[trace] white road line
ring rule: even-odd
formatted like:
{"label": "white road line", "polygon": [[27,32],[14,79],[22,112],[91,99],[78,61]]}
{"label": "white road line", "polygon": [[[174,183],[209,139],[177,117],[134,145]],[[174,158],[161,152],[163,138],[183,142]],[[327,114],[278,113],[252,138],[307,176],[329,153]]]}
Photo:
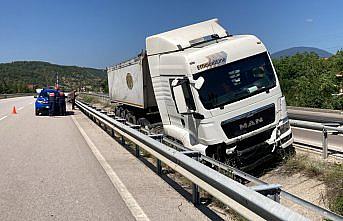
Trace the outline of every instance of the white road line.
{"label": "white road line", "polygon": [[1,118],[0,117],[0,121],[8,117],[9,116],[5,116]]}
{"label": "white road line", "polygon": [[25,106],[18,108],[18,110],[22,110],[24,107]]}
{"label": "white road line", "polygon": [[110,179],[112,183],[129,209],[136,220],[143,221],[148,221],[150,220],[145,213],[131,194],[126,187],[122,182],[118,176],[113,170],[110,165],[102,155],[83,129],[80,125],[76,120],[74,116],[71,116],[73,121],[79,130],[81,134],[84,138],[88,145],[100,164],[103,168]]}

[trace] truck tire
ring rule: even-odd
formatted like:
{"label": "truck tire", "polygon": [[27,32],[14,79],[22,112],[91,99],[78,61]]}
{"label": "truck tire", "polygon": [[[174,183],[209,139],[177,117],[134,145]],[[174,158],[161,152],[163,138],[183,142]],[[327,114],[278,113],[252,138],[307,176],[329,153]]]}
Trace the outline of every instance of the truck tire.
{"label": "truck tire", "polygon": [[295,149],[293,145],[291,145],[287,147],[283,149],[284,148],[278,148],[276,152],[275,151],[275,155],[278,161],[282,161],[287,160],[295,156],[296,154],[296,153]]}

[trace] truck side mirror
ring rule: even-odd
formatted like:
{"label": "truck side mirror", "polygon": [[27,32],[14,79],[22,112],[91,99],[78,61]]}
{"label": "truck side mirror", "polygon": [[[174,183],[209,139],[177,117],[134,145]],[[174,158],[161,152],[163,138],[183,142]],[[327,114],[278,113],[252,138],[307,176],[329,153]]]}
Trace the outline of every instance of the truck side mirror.
{"label": "truck side mirror", "polygon": [[200,76],[197,80],[194,81],[194,87],[198,90],[201,88],[204,83],[204,81],[205,81],[203,77]]}
{"label": "truck side mirror", "polygon": [[195,112],[195,105],[191,91],[189,81],[186,77],[182,79],[177,79],[173,80],[172,84],[172,88],[173,94],[174,99],[178,113],[183,114],[191,114]]}

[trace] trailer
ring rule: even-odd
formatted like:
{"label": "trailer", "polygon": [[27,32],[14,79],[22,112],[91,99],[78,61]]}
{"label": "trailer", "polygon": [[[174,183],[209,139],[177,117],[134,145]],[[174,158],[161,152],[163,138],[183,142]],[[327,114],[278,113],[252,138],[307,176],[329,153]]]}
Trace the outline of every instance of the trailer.
{"label": "trailer", "polygon": [[[126,119],[130,122],[135,124],[144,121],[146,125],[148,123],[158,121],[159,118],[157,109],[157,105],[152,85],[147,58],[145,51],[144,51],[133,58],[107,68],[109,87],[109,96],[112,103],[117,103],[116,114]],[[140,122],[136,121],[140,120]]]}

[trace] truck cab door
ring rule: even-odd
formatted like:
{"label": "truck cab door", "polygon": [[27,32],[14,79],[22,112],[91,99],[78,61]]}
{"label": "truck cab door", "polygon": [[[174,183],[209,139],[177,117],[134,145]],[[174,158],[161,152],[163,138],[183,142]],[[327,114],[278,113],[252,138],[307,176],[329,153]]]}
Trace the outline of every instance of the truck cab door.
{"label": "truck cab door", "polygon": [[178,113],[182,115],[189,115],[195,112],[196,109],[195,106],[194,100],[192,95],[190,86],[189,81],[186,77],[182,79],[175,79],[172,83],[172,88],[173,96]]}

